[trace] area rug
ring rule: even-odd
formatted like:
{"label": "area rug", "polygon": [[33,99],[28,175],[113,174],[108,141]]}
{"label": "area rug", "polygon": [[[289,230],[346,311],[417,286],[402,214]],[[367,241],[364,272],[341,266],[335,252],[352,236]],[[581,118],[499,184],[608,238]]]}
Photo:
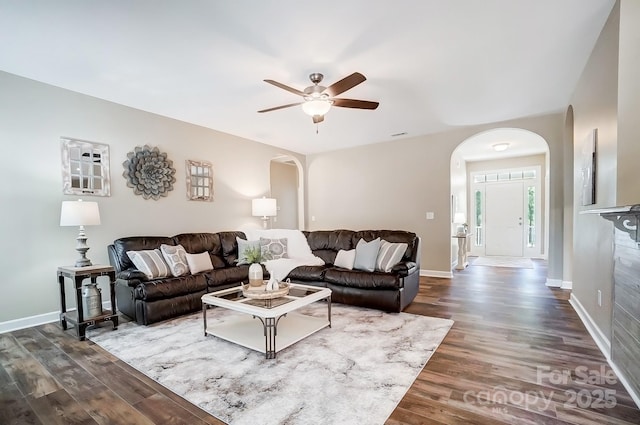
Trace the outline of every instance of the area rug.
{"label": "area rug", "polygon": [[[373,310],[333,304],[332,309],[332,325],[277,353],[276,359],[267,360],[263,354],[211,336],[204,337],[202,314],[198,313],[149,326],[140,326],[130,322],[122,324],[116,332],[103,327],[88,331],[88,337],[106,350],[184,398],[222,420],[233,425],[252,424],[383,424],[451,328],[454,321],[402,313],[391,314]],[[207,312],[208,321],[231,319],[236,313],[215,307]],[[309,316],[327,317],[326,303],[317,303],[300,310]],[[257,319],[256,326],[262,326]]]}
{"label": "area rug", "polygon": [[513,257],[495,256],[489,257],[478,257],[470,263],[475,266],[509,267],[514,268],[524,268],[533,269],[534,267],[532,260],[528,258]]}

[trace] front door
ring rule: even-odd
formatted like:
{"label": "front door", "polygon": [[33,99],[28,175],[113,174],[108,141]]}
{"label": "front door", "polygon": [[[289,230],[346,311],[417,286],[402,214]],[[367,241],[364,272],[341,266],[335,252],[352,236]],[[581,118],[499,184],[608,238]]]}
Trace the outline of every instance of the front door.
{"label": "front door", "polygon": [[485,256],[506,256],[523,257],[523,211],[524,205],[522,180],[486,184],[486,225]]}

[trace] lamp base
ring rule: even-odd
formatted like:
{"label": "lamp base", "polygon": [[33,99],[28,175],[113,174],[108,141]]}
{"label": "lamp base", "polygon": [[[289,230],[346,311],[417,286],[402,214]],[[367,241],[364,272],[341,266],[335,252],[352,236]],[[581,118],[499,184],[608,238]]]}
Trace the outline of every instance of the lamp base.
{"label": "lamp base", "polygon": [[80,226],[78,237],[75,239],[77,240],[76,251],[79,251],[80,257],[75,263],[75,267],[86,267],[92,265],[91,261],[86,257],[86,253],[90,248],[86,243],[87,239],[84,228],[84,226]]}
{"label": "lamp base", "polygon": [[81,258],[77,260],[74,266],[75,267],[83,267],[92,266],[92,263],[89,259],[85,257],[86,258]]}

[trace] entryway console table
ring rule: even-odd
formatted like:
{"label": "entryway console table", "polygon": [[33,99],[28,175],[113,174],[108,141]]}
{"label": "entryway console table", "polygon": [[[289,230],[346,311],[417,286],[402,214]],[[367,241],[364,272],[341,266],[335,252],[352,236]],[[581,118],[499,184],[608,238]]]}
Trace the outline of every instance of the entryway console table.
{"label": "entryway console table", "polygon": [[[67,322],[74,326],[79,340],[84,340],[87,327],[92,326],[101,322],[112,322],[114,331],[118,326],[118,319],[115,295],[115,270],[112,266],[104,265],[91,265],[93,266],[81,267],[67,266],[59,267],[57,273],[60,290],[60,299],[61,305],[60,322],[63,329],[67,330]],[[85,318],[85,314],[82,303],[82,284],[85,279],[90,279],[92,283],[96,283],[98,276],[108,276],[110,292],[111,310],[103,310],[101,315],[95,317]],[[77,311],[67,311],[66,305],[65,286],[65,278],[71,279],[74,283],[76,303]]]}
{"label": "entryway console table", "polygon": [[458,242],[458,259],[457,264],[455,268],[457,270],[464,270],[468,265],[468,260],[469,242],[471,238],[472,234],[468,233],[460,234],[453,235],[452,238],[457,238]]}

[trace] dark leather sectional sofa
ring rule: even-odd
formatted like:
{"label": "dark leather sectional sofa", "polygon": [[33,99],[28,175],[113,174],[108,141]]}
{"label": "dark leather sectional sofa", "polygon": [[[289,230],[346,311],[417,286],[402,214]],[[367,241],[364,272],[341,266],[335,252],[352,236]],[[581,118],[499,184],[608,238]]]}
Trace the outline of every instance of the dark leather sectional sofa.
{"label": "dark leather sectional sofa", "polygon": [[[249,265],[236,266],[238,251],[236,236],[246,240],[244,232],[231,231],[214,233],[187,233],[171,237],[151,236],[124,237],[116,240],[108,248],[109,260],[116,270],[116,295],[118,309],[124,314],[145,325],[202,309],[201,296],[207,293],[235,286],[247,280]],[[324,260],[325,266],[300,266],[291,271],[287,277],[293,282],[326,287],[332,289],[332,301],[393,312],[400,312],[416,297],[419,285],[420,238],[412,232],[389,230],[331,230],[303,232],[313,253]],[[130,251],[148,250],[159,248],[161,244],[182,245],[188,253],[209,252],[214,270],[178,277],[161,278],[148,280],[145,274],[136,269],[126,253]],[[338,251],[354,249],[360,238],[369,241],[379,237],[390,242],[403,242],[409,245],[401,262],[389,272],[350,270],[333,266]],[[265,279],[269,275],[265,269]]]}

